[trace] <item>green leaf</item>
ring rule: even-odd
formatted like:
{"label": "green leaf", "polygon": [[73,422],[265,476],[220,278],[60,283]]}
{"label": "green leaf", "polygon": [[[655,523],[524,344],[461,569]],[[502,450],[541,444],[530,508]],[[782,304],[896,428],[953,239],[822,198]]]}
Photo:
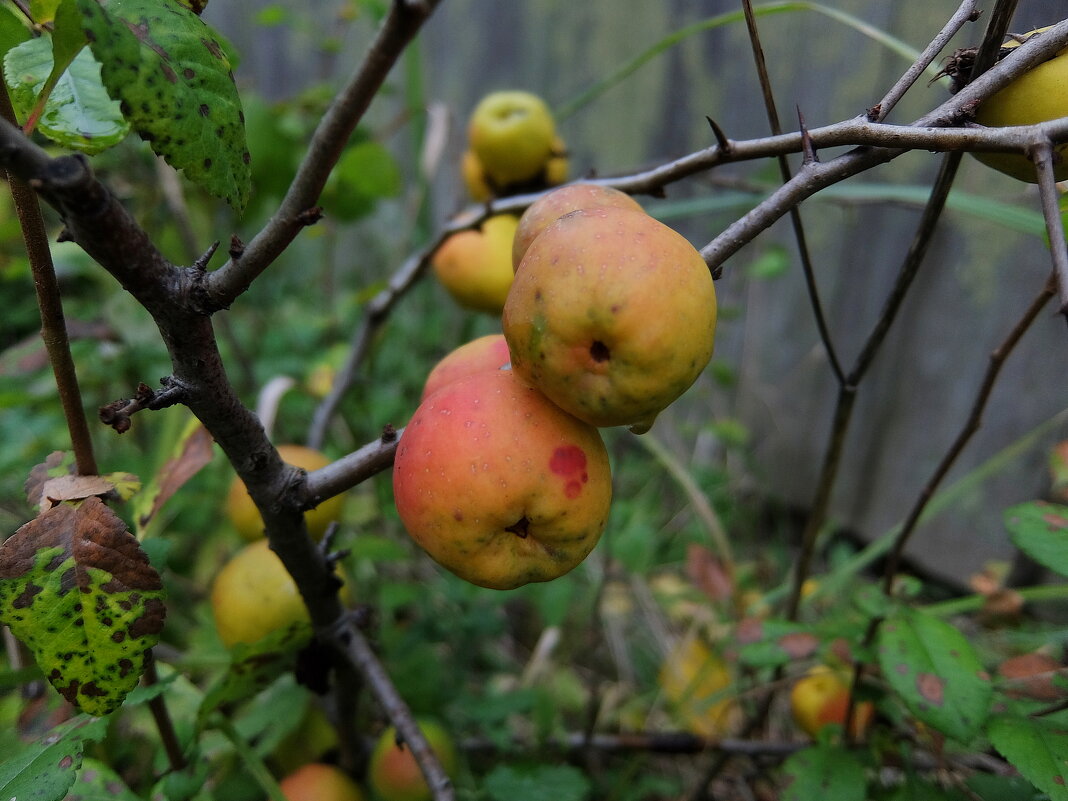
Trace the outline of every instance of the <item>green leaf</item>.
{"label": "green leaf", "polygon": [[[947,789],[910,775],[885,801],[969,801],[969,797],[956,789]],[[1015,801],[1023,801],[1018,797]],[[986,795],[981,797],[986,799]]]}
{"label": "green leaf", "polygon": [[0,767],[0,798],[24,801],[57,801],[63,798],[76,779],[76,773],[81,765],[85,740],[101,740],[107,731],[96,721],[80,716],[56,728],[38,742],[23,748],[14,754],[5,754]]}
{"label": "green leaf", "polygon": [[[100,66],[87,49],[80,50],[66,69],[55,79],[55,85],[49,88],[48,83],[54,72],[52,44],[46,36],[29,40],[8,51],[4,60],[5,76],[18,119],[25,121],[38,114],[36,129],[60,145],[89,154],[95,154],[122,141],[129,130],[116,103],[108,96],[101,83]],[[44,97],[44,108],[38,109],[38,99]]]}
{"label": "green leaf", "polygon": [[585,775],[574,767],[540,765],[523,768],[499,765],[485,777],[483,788],[494,801],[582,801],[590,796],[591,786]]}
{"label": "green leaf", "polygon": [[32,37],[29,30],[13,12],[4,5],[0,5],[0,59],[11,49]]}
{"label": "green leaf", "polygon": [[119,775],[105,763],[91,758],[85,758],[68,798],[76,798],[80,801],[142,801],[127,786]]}
{"label": "green leaf", "polygon": [[1013,543],[1021,550],[1037,562],[1063,575],[1068,576],[1068,507],[1039,501],[1013,506],[1005,512],[1005,523]]}
{"label": "green leaf", "polygon": [[760,280],[767,280],[780,277],[788,272],[790,260],[786,249],[780,246],[773,246],[766,249],[751,263],[746,267],[746,273],[751,279]]}
{"label": "green leaf", "polygon": [[50,22],[54,19],[61,0],[30,0],[29,5],[31,15],[36,23],[40,24]]}
{"label": "green leaf", "polygon": [[847,749],[819,745],[804,749],[794,754],[783,763],[783,772],[787,783],[782,796],[783,801],[810,801],[817,798],[821,801],[863,801],[866,797],[866,780],[863,766]]}
{"label": "green leaf", "polygon": [[123,113],[136,131],[175,168],[183,170],[189,179],[241,211],[247,203],[250,183],[250,158],[246,145],[240,99],[234,83],[226,45],[193,11],[171,0],[109,0],[105,9],[97,0],[76,0],[83,17],[92,52],[101,61],[103,82],[112,96],[121,101]]}
{"label": "green leaf", "polygon": [[974,796],[985,801],[1047,801],[1047,796],[1039,791],[1030,783],[1018,776],[1002,776],[978,772],[967,778],[965,784]]}
{"label": "green leaf", "polygon": [[989,712],[992,694],[992,684],[970,643],[958,629],[939,619],[914,609],[903,609],[884,621],[879,631],[878,656],[882,671],[887,680],[913,713],[923,722],[962,742],[968,742],[984,723]]}
{"label": "green leaf", "polygon": [[210,463],[214,455],[214,441],[197,418],[190,414],[187,422],[179,432],[168,457],[156,472],[144,491],[137,495],[132,505],[135,528],[139,536],[144,534],[147,527],[158,514],[164,505],[179,489],[205,466]]}
{"label": "green leaf", "polygon": [[157,642],[165,614],[162,581],[122,522],[99,498],[92,497],[79,504],[60,503],[20,528],[0,546],[0,620],[32,651],[43,673],[66,700],[91,715],[105,715],[116,709],[138,681],[144,669],[147,651]]}
{"label": "green leaf", "polygon": [[351,221],[370,213],[378,199],[397,195],[401,185],[400,172],[390,152],[382,145],[373,141],[362,141],[347,148],[332,172],[321,198],[322,206],[327,213],[342,220]]}
{"label": "green leaf", "polygon": [[297,652],[307,644],[312,634],[309,623],[299,623],[273,632],[254,644],[236,643],[231,650],[231,662],[227,671],[206,693],[197,714],[198,725],[202,727],[208,725],[212,713],[224,706],[249,698],[263,690],[282,675],[292,670]]}
{"label": "green leaf", "polygon": [[1068,801],[1068,733],[1054,722],[1044,719],[1001,716],[993,719],[988,726],[987,733],[993,745],[1019,772],[1022,776],[1049,795],[1051,801]]}

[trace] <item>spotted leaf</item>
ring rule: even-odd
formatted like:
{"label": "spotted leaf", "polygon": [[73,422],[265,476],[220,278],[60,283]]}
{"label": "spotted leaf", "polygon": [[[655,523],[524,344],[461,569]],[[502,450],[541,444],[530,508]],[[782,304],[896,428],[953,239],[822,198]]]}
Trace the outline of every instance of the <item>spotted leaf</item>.
{"label": "spotted leaf", "polygon": [[251,173],[240,100],[234,82],[227,47],[221,38],[189,8],[171,0],[77,0],[92,52],[101,63],[103,83],[111,96],[120,102],[123,113],[134,129],[171,165],[183,171],[189,179],[241,211],[248,200]]}
{"label": "spotted leaf", "polygon": [[98,725],[104,723],[81,716],[73,719],[52,730],[40,741],[20,747],[15,753],[5,753],[0,761],[0,798],[22,801],[56,801],[64,797],[75,780],[77,772],[83,761],[82,755],[86,741],[100,741],[106,733],[106,727]]}
{"label": "spotted leaf", "polygon": [[123,523],[99,498],[91,497],[78,505],[63,503],[46,511],[22,527],[0,546],[0,621],[31,649],[43,673],[66,700],[91,715],[105,715],[117,708],[142,674],[147,651],[157,642],[165,614],[161,579]]}
{"label": "spotted leaf", "polygon": [[991,681],[970,644],[959,630],[936,617],[911,609],[902,609],[885,620],[879,630],[878,653],[881,670],[889,683],[919,720],[962,742],[968,742],[985,722],[989,713],[993,689]]}

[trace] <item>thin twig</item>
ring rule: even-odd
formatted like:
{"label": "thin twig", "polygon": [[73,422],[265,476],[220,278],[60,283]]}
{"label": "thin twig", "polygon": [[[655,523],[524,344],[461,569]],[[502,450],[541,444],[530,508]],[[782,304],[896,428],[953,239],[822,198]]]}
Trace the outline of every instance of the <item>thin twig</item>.
{"label": "thin twig", "polygon": [[869,109],[867,117],[870,122],[882,122],[905,94],[909,90],[957,32],[966,24],[977,20],[979,14],[977,10],[978,0],[965,0],[947,23],[918,58],[876,105]]}
{"label": "thin twig", "polygon": [[399,738],[411,752],[421,770],[436,801],[452,801],[454,794],[450,778],[445,772],[407,706],[397,691],[384,667],[355,621],[351,616],[346,616],[334,630],[331,639],[356,668],[398,732]]}
{"label": "thin twig", "polygon": [[[76,369],[71,351],[59,286],[52,259],[47,232],[37,195],[24,181],[8,174],[11,194],[22,233],[33,278],[41,320],[41,334],[53,372],[70,437],[77,473],[84,475],[94,475],[98,472],[86,413],[83,407]],[[0,64],[0,116],[12,125],[17,123],[4,80],[2,64]]]}
{"label": "thin twig", "polygon": [[1068,247],[1066,247],[1064,225],[1059,203],[1059,195],[1054,174],[1054,153],[1051,143],[1044,139],[1035,146],[1032,157],[1036,166],[1042,209],[1047,229],[1054,275],[1056,279],[1059,298],[1059,312],[1068,319]]}
{"label": "thin twig", "polygon": [[[820,338],[835,376],[841,381],[844,376],[826,319],[820,297],[804,227],[798,207],[793,207],[789,214],[810,302]],[[751,45],[761,86],[765,106],[772,135],[782,134],[782,129],[753,10],[751,0],[743,0],[743,8]],[[785,155],[779,155],[778,162],[781,176],[784,184],[792,178],[792,171]],[[806,134],[803,138],[803,144],[812,142]]]}
{"label": "thin twig", "polygon": [[[157,695],[149,700],[148,704],[159,733],[172,770],[181,771],[186,767],[187,761],[184,754],[165,700],[164,695]],[[146,670],[143,680],[148,687],[159,683],[159,676],[153,655],[149,653],[146,666]]]}
{"label": "thin twig", "polygon": [[209,312],[228,307],[288,246],[311,220],[307,215],[317,202],[329,175],[361,119],[399,56],[415,36],[440,0],[428,0],[416,3],[404,0],[394,0],[382,25],[350,80],[335,97],[313,134],[304,158],[279,208],[266,225],[247,245],[239,259],[233,259],[218,270],[206,276],[203,289],[204,311]]}
{"label": "thin twig", "polygon": [[1023,335],[1033,324],[1046,304],[1055,293],[1055,283],[1052,276],[1029,306],[1002,343],[990,354],[988,368],[964,425],[921,492],[905,520],[887,557],[884,579],[884,591],[889,594],[904,550],[924,510],[943,479],[981,424],[983,414],[999,374],[1005,362]]}

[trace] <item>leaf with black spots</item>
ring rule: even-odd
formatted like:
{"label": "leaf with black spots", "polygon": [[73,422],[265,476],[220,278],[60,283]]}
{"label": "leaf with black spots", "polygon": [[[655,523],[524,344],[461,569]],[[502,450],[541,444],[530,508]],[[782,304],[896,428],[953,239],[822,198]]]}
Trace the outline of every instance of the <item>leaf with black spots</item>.
{"label": "leaf with black spots", "polygon": [[0,620],[32,651],[43,673],[66,700],[91,715],[105,715],[117,708],[136,685],[144,669],[147,652],[157,643],[165,615],[162,581],[123,522],[98,498],[92,497],[77,505],[64,503],[46,511],[22,527],[0,546]]}
{"label": "leaf with black spots", "polygon": [[227,47],[219,35],[188,8],[172,0],[77,0],[92,52],[101,63],[103,81],[112,97],[120,101],[124,116],[153,150],[195,183],[240,211],[247,205],[251,172],[240,99],[234,81]]}
{"label": "leaf with black spots", "polygon": [[961,742],[968,743],[986,720],[990,710],[993,688],[990,677],[983,668],[973,647],[959,630],[934,616],[912,609],[902,609],[885,620],[879,629],[878,656],[882,674],[918,719]]}

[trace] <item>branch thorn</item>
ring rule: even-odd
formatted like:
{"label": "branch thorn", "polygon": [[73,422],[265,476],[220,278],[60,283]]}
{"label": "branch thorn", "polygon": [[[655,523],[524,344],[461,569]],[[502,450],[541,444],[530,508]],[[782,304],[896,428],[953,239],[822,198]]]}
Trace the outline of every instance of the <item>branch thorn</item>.
{"label": "branch thorn", "polygon": [[722,129],[711,117],[706,115],[706,120],[710,126],[713,132],[720,150],[725,154],[730,153],[733,147],[731,142]]}
{"label": "branch thorn", "polygon": [[797,112],[802,141],[803,165],[807,166],[814,163],[818,163],[819,159],[814,146],[802,113],[798,106]]}
{"label": "branch thorn", "polygon": [[207,251],[194,261],[192,265],[193,269],[201,272],[205,271],[209,262],[219,246],[220,243],[217,239],[207,250]]}

